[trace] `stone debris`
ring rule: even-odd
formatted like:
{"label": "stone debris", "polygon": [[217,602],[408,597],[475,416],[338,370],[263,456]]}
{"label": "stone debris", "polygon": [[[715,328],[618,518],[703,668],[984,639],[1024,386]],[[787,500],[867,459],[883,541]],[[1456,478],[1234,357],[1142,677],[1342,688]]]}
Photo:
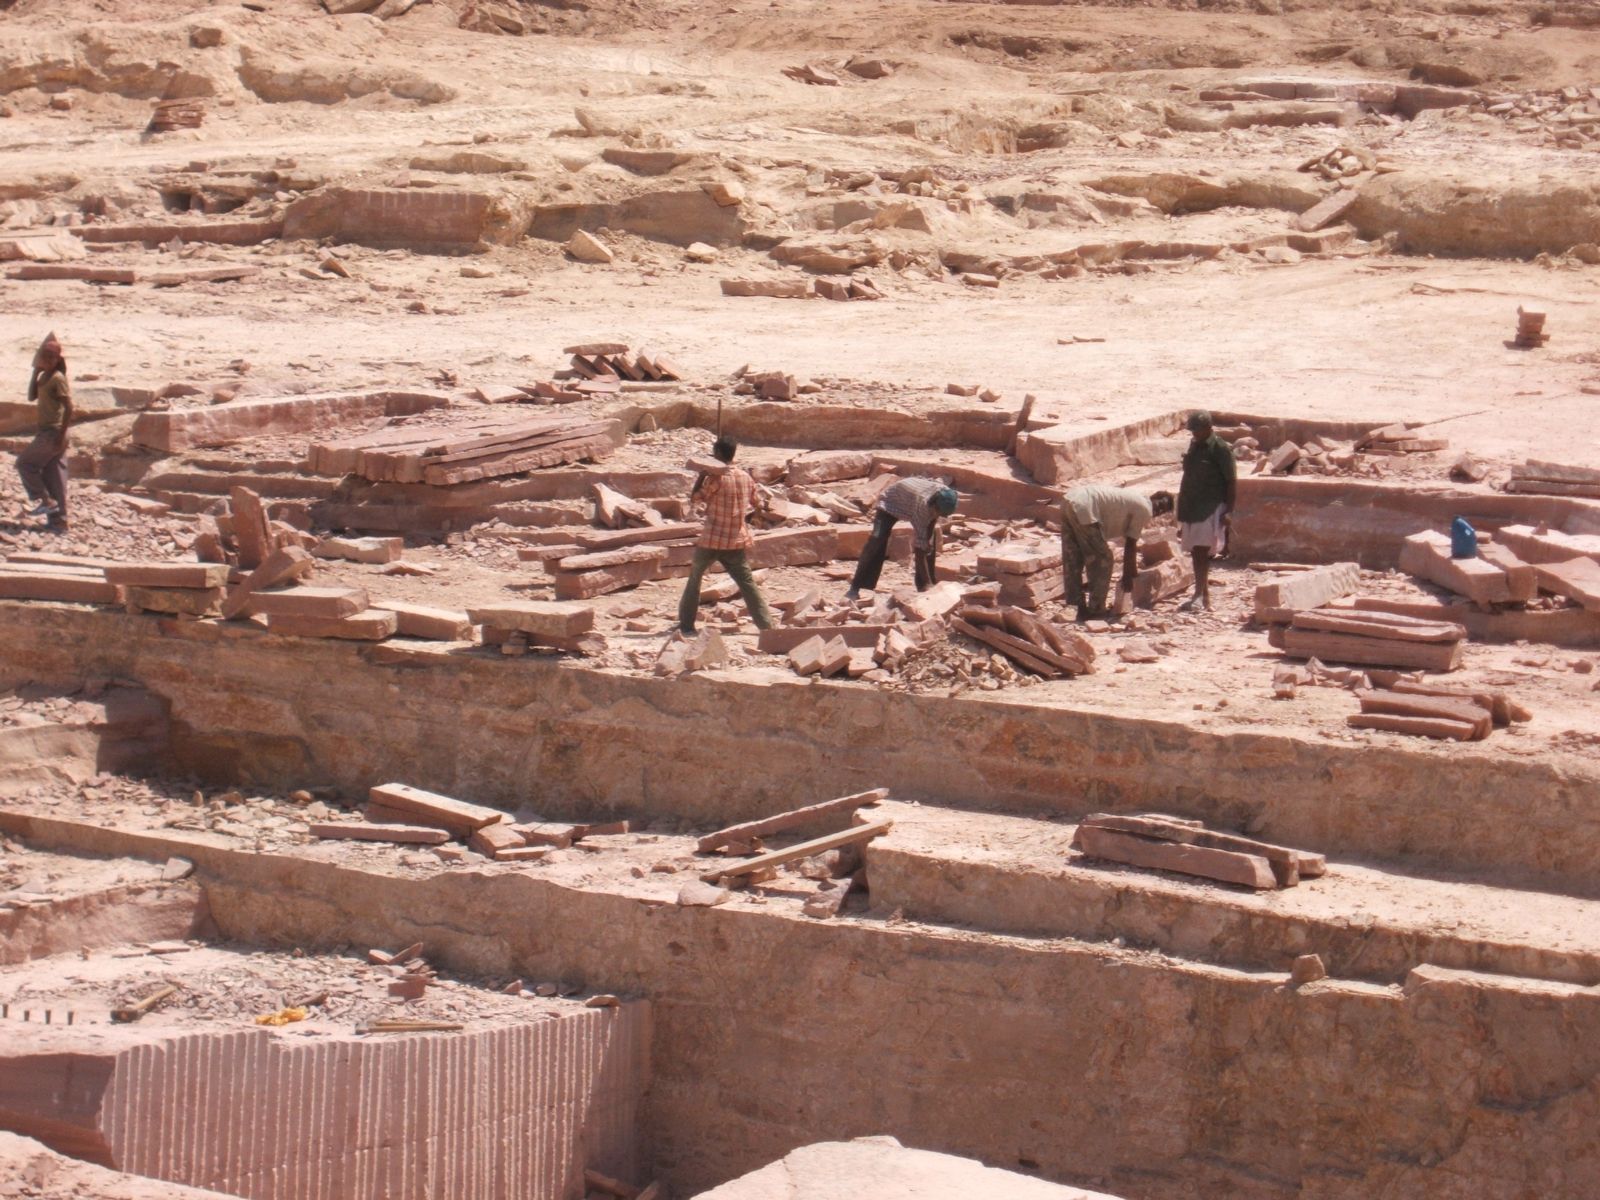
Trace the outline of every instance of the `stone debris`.
{"label": "stone debris", "polygon": [[822,86],[839,86],[841,82],[839,75],[825,67],[815,64],[805,64],[784,68],[782,74],[791,79],[806,84]]}
{"label": "stone debris", "polygon": [[961,609],[951,628],[996,650],[1024,669],[1048,679],[1056,679],[1089,673],[1093,670],[1095,651],[1092,643],[1083,635],[1013,606],[988,607],[969,605]]}
{"label": "stone debris", "polygon": [[1262,890],[1297,886],[1302,879],[1321,877],[1327,869],[1322,855],[1205,829],[1201,822],[1156,814],[1137,816],[1092,814],[1077,826],[1071,845],[1086,855],[1145,868],[1171,871]]}
{"label": "stone debris", "polygon": [[684,379],[682,368],[670,357],[647,348],[635,353],[624,343],[599,343],[566,347],[563,353],[570,355],[571,373],[557,378],[569,378],[575,375],[586,381],[621,384],[625,382],[674,382]]}
{"label": "stone debris", "polygon": [[146,134],[163,133],[178,129],[198,128],[203,124],[205,116],[205,105],[197,99],[172,99],[158,102],[146,128]]}
{"label": "stone debris", "polygon": [[605,265],[613,262],[615,254],[608,245],[597,237],[583,230],[577,230],[566,244],[567,253],[576,261],[590,264]]}

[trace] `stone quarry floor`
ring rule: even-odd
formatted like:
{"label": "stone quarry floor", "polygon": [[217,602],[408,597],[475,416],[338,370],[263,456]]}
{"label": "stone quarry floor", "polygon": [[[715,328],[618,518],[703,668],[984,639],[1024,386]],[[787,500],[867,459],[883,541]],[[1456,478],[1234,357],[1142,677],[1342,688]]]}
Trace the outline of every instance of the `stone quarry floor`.
{"label": "stone quarry floor", "polygon": [[[629,397],[639,406],[730,403],[738,368],[785,371],[819,386],[791,406],[796,431],[820,404],[922,413],[950,406],[947,383],[992,387],[1006,413],[1036,395],[1035,414],[1109,426],[1200,406],[1288,418],[1429,422],[1451,449],[1389,463],[1387,481],[1438,489],[1463,450],[1498,472],[1528,456],[1589,463],[1600,374],[1600,269],[1538,196],[1593,214],[1598,143],[1556,146],[1548,130],[1461,108],[1400,120],[1196,132],[1168,112],[1206,91],[1268,79],[1458,83],[1492,94],[1596,85],[1600,30],[1541,24],[1531,4],[1356,9],[1337,0],[1240,12],[1151,6],[914,4],[883,0],[785,6],[599,0],[581,9],[523,8],[533,35],[507,38],[457,29],[463,3],[434,0],[389,23],[296,0],[231,10],[197,1],[16,0],[1,30],[0,164],[0,235],[85,221],[169,223],[187,195],[248,194],[232,217],[272,215],[321,185],[433,194],[487,190],[516,212],[639,199],[735,181],[750,235],[690,254],[697,230],[655,211],[604,230],[614,261],[577,263],[554,237],[489,241],[468,253],[277,238],[242,247],[168,241],[95,248],[88,265],[136,270],[250,266],[251,279],[162,288],[0,278],[0,369],[20,409],[27,359],[47,329],[61,336],[79,390],[178,387],[177,408],[336,389],[440,387],[474,414],[473,388],[549,379],[567,345],[603,340],[666,351],[687,370],[680,388]],[[1298,952],[1320,948],[1334,976],[1391,991],[1420,961],[1594,987],[1600,980],[1600,901],[1335,860],[1324,877],[1263,894],[1087,861],[1070,849],[1072,822],[896,800],[881,807],[896,827],[866,852],[874,883],[833,921],[904,925],[973,941],[1112,941],[1131,958],[1281,972]],[[504,995],[505,980],[446,976],[414,1003],[393,999],[368,947],[217,946],[189,926],[194,884],[164,879],[162,862],[82,857],[0,840],[0,926],[38,958],[0,966],[0,1048],[35,1046],[41,1029],[15,1011],[74,1012],[73,1035],[108,1039],[233,1026],[325,994],[282,1038],[342,1035],[380,1015],[493,1024],[566,1011],[590,995],[584,979],[523,980],[554,995]],[[1059,683],[988,675],[974,655],[932,656],[898,681],[805,683],[778,656],[762,655],[738,600],[709,611],[730,652],[715,676],[780,687],[911,688],[924,694],[1166,720],[1221,737],[1261,732],[1448,760],[1590,766],[1600,743],[1600,652],[1473,642],[1452,681],[1507,690],[1533,717],[1466,746],[1346,728],[1358,704],[1348,689],[1313,685],[1274,699],[1275,653],[1251,618],[1253,590],[1273,572],[1230,559],[1215,570],[1211,614],[1178,613],[1176,596],[1112,629],[1091,629],[1096,672]],[[275,794],[90,770],[78,761],[0,781],[7,809],[189,845],[248,850],[405,880],[518,874],[651,906],[677,905],[707,861],[681,823],[654,819],[523,863],[310,837],[308,823],[352,816],[362,796]],[[193,523],[134,511],[109,475],[129,462],[132,412],[74,429],[104,477],[74,480],[74,531],[60,538],[21,518],[18,480],[0,470],[0,552],[52,551],[132,561],[186,558]],[[321,561],[315,581],[448,609],[552,594],[516,530],[490,523],[447,537],[411,537],[405,556],[434,574],[399,578],[356,563]],[[1307,195],[1332,189],[1295,168],[1345,144],[1373,151],[1409,186],[1396,221],[1441,241],[1418,248],[1373,226],[1326,255],[1220,248],[1284,233]],[[868,268],[884,299],[853,304],[724,296],[721,280],[810,278],[768,252],[786,237],[883,252]],[[608,649],[583,667],[645,676],[672,627],[680,582],[669,578],[593,602]],[[311,434],[263,436],[144,464],[154,473],[294,475]],[[1046,278],[1018,259],[1133,239],[1200,250]],[[0,1186],[47,1198],[96,1185],[0,1137]],[[704,428],[635,434],[608,464],[619,469],[678,468],[710,441]],[[796,919],[820,881],[790,868],[723,901]],[[892,62],[890,78],[811,88],[783,78],[784,66],[868,55]],[[698,157],[670,178],[641,180],[603,161],[602,148],[678,145]],[[0,730],[13,734],[73,718],[73,696],[0,695]],[[144,136],[153,98],[182,83],[207,100],[204,126]],[[768,571],[769,601],[847,587],[848,562]],[[865,195],[876,206],[915,199],[931,229],[833,227]],[[108,1009],[179,977],[179,998],[127,1029],[105,1024]],[[1508,347],[1519,305],[1548,311],[1551,342],[1536,352]],[[419,155],[506,158],[492,176],[412,165]],[[1172,469],[1127,466],[1091,481],[1171,487]],[[495,649],[394,640],[416,662]],[[1408,576],[1364,571],[1365,594],[1416,595]],[[77,953],[37,930],[54,913],[80,934]],[[998,452],[932,450],[947,463],[1000,466]],[[969,285],[954,264],[998,265],[997,287]],[[744,462],[783,462],[793,447],[749,445]],[[932,197],[893,190],[918,172],[939,183]],[[1057,139],[1048,149],[1015,152],[1032,125]],[[1455,206],[1481,187],[1493,220]],[[1027,222],[1004,215],[1011,199],[1039,199]],[[577,109],[617,132],[583,137]],[[1530,228],[1542,252],[1510,244]],[[910,582],[892,563],[884,587]]]}

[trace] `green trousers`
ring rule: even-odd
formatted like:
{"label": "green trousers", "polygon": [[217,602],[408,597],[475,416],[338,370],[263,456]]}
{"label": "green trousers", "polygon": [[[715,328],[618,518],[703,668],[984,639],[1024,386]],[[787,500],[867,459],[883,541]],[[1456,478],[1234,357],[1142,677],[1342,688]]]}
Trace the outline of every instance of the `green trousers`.
{"label": "green trousers", "polygon": [[680,601],[678,618],[680,630],[687,632],[695,627],[703,576],[713,563],[720,563],[739,588],[751,617],[758,629],[771,629],[772,621],[765,602],[756,584],[744,550],[720,550],[697,547],[694,552],[690,572]]}
{"label": "green trousers", "polygon": [[1066,604],[1077,607],[1087,606],[1096,611],[1104,610],[1114,563],[1114,556],[1099,523],[1083,524],[1078,521],[1071,505],[1063,501],[1061,538]]}

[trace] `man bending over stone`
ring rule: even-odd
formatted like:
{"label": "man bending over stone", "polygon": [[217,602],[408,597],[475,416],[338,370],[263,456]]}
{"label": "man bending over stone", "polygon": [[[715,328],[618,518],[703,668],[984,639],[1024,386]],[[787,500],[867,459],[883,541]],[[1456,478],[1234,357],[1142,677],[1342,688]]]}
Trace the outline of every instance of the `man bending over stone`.
{"label": "man bending over stone", "polygon": [[914,575],[917,591],[926,591],[935,581],[935,563],[938,539],[938,519],[953,514],[959,499],[954,489],[933,478],[915,477],[898,481],[884,490],[877,503],[872,531],[862,551],[851,585],[845,594],[848,600],[857,600],[862,589],[872,590],[876,588],[887,553],[892,530],[898,520],[905,519],[912,527],[914,543]]}
{"label": "man bending over stone", "polygon": [[1066,603],[1077,608],[1079,621],[1106,616],[1106,602],[1113,566],[1113,553],[1109,539],[1120,538],[1123,542],[1122,589],[1132,589],[1137,567],[1137,542],[1146,525],[1156,516],[1173,511],[1175,501],[1169,492],[1159,491],[1147,497],[1133,489],[1088,485],[1068,490],[1061,504],[1061,539]]}
{"label": "man bending over stone", "polygon": [[746,555],[754,541],[746,520],[758,503],[758,492],[751,474],[731,465],[737,449],[731,438],[718,437],[712,453],[725,468],[720,474],[707,475],[697,486],[690,503],[703,507],[705,517],[679,607],[679,630],[685,636],[694,636],[703,575],[713,563],[720,563],[739,588],[756,628],[766,630],[772,623],[767,606],[755,582]]}

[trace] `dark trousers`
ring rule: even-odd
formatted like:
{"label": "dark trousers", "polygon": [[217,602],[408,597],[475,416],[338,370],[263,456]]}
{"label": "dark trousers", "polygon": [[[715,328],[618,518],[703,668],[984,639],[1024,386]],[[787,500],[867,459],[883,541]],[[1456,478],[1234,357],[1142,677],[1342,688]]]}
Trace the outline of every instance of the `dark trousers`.
{"label": "dark trousers", "polygon": [[1114,563],[1113,553],[1098,522],[1084,525],[1078,521],[1070,504],[1063,503],[1061,538],[1066,604],[1076,607],[1086,606],[1097,611],[1104,610]]}
{"label": "dark trousers", "polygon": [[[887,555],[891,535],[898,518],[880,510],[875,513],[872,530],[859,558],[851,586],[857,589],[876,590]],[[916,588],[920,592],[931,587],[935,579],[936,554],[931,547],[914,549],[914,571]]]}
{"label": "dark trousers", "polygon": [[56,432],[46,430],[38,433],[29,445],[17,455],[16,466],[24,487],[30,499],[37,502],[47,497],[57,505],[58,515],[64,518],[67,514],[67,471],[65,459],[66,443]]}
{"label": "dark trousers", "polygon": [[695,626],[703,576],[713,563],[720,563],[738,586],[753,621],[758,629],[766,630],[773,625],[765,602],[755,581],[744,550],[720,550],[697,547],[692,558],[691,568],[679,605],[679,630],[688,630]]}

